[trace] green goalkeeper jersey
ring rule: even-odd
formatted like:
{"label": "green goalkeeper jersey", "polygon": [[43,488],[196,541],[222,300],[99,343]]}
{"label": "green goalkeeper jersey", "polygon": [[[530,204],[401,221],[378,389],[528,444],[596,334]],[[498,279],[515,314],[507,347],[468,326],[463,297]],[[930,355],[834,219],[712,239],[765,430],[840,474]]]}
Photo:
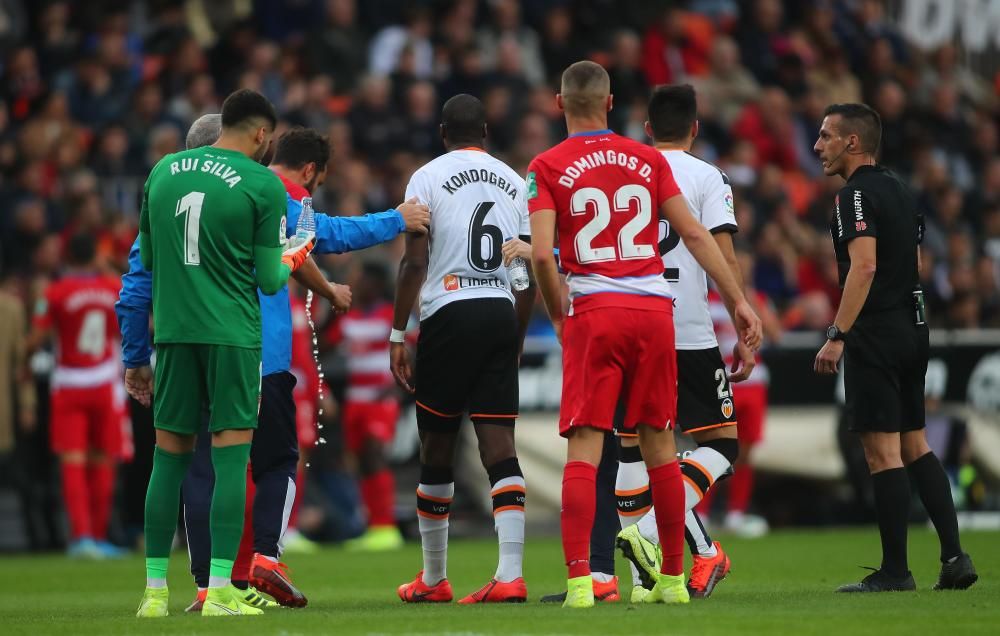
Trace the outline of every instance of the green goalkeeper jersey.
{"label": "green goalkeeper jersey", "polygon": [[207,146],[168,155],[154,167],[145,184],[139,230],[148,234],[152,253],[153,302],[155,343],[211,344],[255,348],[261,347],[261,316],[254,267],[254,247],[281,248],[285,234],[286,191],[276,174],[240,152]]}

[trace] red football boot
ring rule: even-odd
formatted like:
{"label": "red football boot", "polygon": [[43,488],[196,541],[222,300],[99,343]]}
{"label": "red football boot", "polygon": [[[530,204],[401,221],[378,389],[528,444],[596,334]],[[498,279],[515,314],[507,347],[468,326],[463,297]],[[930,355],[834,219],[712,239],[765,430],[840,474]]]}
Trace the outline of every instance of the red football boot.
{"label": "red football boot", "polygon": [[510,582],[501,582],[493,579],[479,590],[459,600],[458,604],[491,603],[524,603],[527,599],[527,591],[524,579],[520,577]]}
{"label": "red football boot", "polygon": [[308,601],[302,592],[297,589],[291,582],[287,566],[283,563],[270,560],[258,554],[254,554],[250,572],[250,584],[258,590],[270,595],[281,605],[287,607],[301,608],[306,606]]}
{"label": "red football boot", "polygon": [[723,550],[719,542],[713,542],[718,554],[713,557],[694,556],[692,568],[687,586],[691,598],[707,598],[712,594],[714,587],[728,575],[731,566],[729,558]]}
{"label": "red football boot", "polygon": [[198,590],[196,597],[192,604],[185,609],[185,613],[198,613],[200,614],[207,597],[207,589]]}
{"label": "red football boot", "polygon": [[422,577],[422,571],[420,571],[412,582],[401,584],[397,590],[399,596],[402,601],[410,603],[443,603],[452,601],[453,595],[451,586],[447,579],[443,579],[433,586],[429,586],[424,583]]}
{"label": "red football boot", "polygon": [[605,582],[600,582],[594,579],[593,586],[595,601],[602,602],[616,602],[620,600],[618,588],[618,577],[616,576],[609,581]]}

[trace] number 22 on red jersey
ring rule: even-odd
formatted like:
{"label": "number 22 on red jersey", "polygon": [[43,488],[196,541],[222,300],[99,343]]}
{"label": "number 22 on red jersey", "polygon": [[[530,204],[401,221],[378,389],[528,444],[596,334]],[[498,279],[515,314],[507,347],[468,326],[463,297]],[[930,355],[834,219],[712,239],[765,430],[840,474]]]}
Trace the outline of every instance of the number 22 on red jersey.
{"label": "number 22 on red jersey", "polygon": [[654,149],[607,131],[572,136],[536,158],[529,167],[527,187],[529,213],[544,209],[556,210],[561,266],[572,276],[597,275],[614,279],[663,275],[663,265],[657,251],[659,209],[666,200],[681,193],[663,156]]}

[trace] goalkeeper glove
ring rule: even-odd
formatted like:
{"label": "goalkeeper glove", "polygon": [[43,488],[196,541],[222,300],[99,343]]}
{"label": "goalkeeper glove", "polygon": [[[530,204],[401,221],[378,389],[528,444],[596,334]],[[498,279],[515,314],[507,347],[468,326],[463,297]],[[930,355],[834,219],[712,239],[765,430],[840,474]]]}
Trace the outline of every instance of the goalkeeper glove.
{"label": "goalkeeper glove", "polygon": [[309,257],[315,245],[315,239],[313,238],[297,243],[293,237],[290,247],[283,251],[281,262],[287,266],[291,272],[297,271]]}

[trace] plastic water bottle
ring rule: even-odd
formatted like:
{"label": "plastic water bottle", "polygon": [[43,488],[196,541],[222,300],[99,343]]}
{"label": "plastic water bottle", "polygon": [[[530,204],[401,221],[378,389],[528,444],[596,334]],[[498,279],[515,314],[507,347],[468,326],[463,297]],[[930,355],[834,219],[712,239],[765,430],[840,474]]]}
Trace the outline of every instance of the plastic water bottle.
{"label": "plastic water bottle", "polygon": [[527,269],[527,265],[524,259],[520,257],[515,257],[508,266],[508,275],[513,291],[522,291],[528,288],[529,284],[529,279]]}
{"label": "plastic water bottle", "polygon": [[295,237],[301,242],[306,242],[314,238],[316,229],[315,214],[313,208],[313,201],[311,197],[304,197],[302,200],[302,210],[299,216],[297,224]]}

